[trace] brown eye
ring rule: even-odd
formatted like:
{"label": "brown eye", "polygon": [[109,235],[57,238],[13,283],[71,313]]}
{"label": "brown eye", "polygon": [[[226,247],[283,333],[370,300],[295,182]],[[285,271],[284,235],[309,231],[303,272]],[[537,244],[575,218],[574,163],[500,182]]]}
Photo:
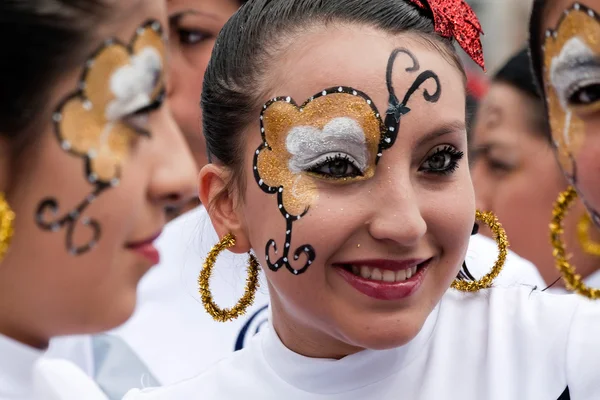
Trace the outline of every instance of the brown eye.
{"label": "brown eye", "polygon": [[326,177],[338,179],[355,177],[363,175],[360,169],[356,165],[351,158],[346,155],[338,154],[333,157],[328,157],[323,161],[308,170],[308,172]]}
{"label": "brown eye", "polygon": [[458,161],[462,159],[465,154],[461,151],[457,150],[454,146],[446,145],[444,146],[440,146],[435,149],[431,155],[430,154],[418,170],[420,171],[432,174],[445,175],[453,173],[458,167]]}
{"label": "brown eye", "polygon": [[177,31],[178,38],[180,43],[184,45],[194,45],[200,43],[204,41],[210,37],[210,35],[200,30],[194,29],[187,29],[179,28]]}
{"label": "brown eye", "polygon": [[600,84],[592,84],[578,89],[575,93],[570,96],[568,101],[571,105],[578,106],[583,106],[591,104],[597,102],[600,98]]}

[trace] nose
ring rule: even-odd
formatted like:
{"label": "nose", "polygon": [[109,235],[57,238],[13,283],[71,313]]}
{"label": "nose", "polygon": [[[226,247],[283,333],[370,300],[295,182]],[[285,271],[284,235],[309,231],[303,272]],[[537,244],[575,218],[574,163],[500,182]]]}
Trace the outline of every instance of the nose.
{"label": "nose", "polygon": [[414,246],[420,241],[427,232],[427,224],[420,209],[417,196],[409,178],[406,178],[403,183],[398,179],[389,183],[379,190],[385,192],[386,196],[376,196],[373,203],[375,212],[374,216],[371,220],[369,226],[370,234],[375,240],[393,242],[397,245],[409,247]]}
{"label": "nose", "polygon": [[153,202],[158,204],[162,207],[180,207],[193,199],[197,194],[197,168],[183,136],[173,118],[167,100],[160,111],[161,115],[154,125],[156,129],[161,131],[152,140],[156,140],[154,156],[154,168],[149,188],[149,195]]}

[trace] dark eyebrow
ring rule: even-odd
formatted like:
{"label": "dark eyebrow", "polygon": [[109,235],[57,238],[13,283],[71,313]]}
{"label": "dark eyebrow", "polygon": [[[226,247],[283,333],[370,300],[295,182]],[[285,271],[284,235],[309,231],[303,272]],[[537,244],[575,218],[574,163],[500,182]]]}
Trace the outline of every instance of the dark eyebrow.
{"label": "dark eyebrow", "polygon": [[169,21],[169,25],[179,25],[181,19],[188,15],[197,15],[204,16],[208,17],[212,19],[218,19],[218,17],[214,14],[193,9],[188,9],[181,11],[177,12],[170,15],[168,19]]}
{"label": "dark eyebrow", "polygon": [[465,121],[456,120],[444,124],[436,128],[418,140],[415,147],[420,147],[442,136],[457,132],[464,132],[466,135],[466,126]]}

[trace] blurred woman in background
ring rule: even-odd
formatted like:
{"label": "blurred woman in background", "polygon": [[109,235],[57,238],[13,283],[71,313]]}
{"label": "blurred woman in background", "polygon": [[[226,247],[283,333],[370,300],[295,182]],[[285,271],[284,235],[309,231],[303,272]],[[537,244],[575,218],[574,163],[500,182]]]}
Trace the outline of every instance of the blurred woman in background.
{"label": "blurred woman in background", "polygon": [[[492,211],[498,215],[510,238],[512,250],[535,264],[548,285],[553,284],[560,276],[553,259],[548,227],[557,194],[565,190],[567,185],[554,154],[551,143],[551,136],[542,98],[536,87],[527,50],[523,49],[511,58],[494,76],[489,91],[480,105],[473,131],[472,150],[473,179],[479,208]],[[585,252],[578,240],[577,230],[586,209],[578,202],[565,221],[565,239],[581,274],[584,278],[593,274],[600,265],[600,257]],[[600,239],[600,234],[592,227],[589,233],[594,241]],[[560,279],[555,286],[565,286]]]}

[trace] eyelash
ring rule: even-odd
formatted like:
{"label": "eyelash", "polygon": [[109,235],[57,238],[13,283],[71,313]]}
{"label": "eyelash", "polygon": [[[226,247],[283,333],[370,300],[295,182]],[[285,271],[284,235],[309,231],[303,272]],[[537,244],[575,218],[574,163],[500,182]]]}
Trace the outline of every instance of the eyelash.
{"label": "eyelash", "polygon": [[[567,103],[573,106],[579,106],[584,107],[591,104],[595,103],[600,99],[600,95],[597,93],[600,89],[600,82],[587,82],[583,83],[579,83],[568,90],[566,98],[567,98]],[[584,93],[589,93],[590,91],[594,92],[589,101],[585,101],[581,100],[581,95]]]}
{"label": "eyelash", "polygon": [[[459,166],[458,162],[464,157],[464,153],[458,150],[453,146],[449,145],[445,145],[437,148],[433,154],[429,155],[425,161],[418,170],[426,173],[440,176],[444,176],[449,175],[455,172]],[[423,167],[427,162],[431,162],[432,158],[441,155],[449,155],[449,164],[445,167],[438,169],[425,168]]]}
{"label": "eyelash", "polygon": [[[150,131],[140,126],[141,125],[146,126],[149,115],[161,108],[164,101],[166,91],[162,90],[151,104],[135,111],[124,117],[123,118],[123,122],[142,136],[151,137]],[[142,122],[138,121],[143,118]]]}
{"label": "eyelash", "polygon": [[[339,153],[332,157],[328,156],[324,159],[326,160],[321,161],[307,169],[307,172],[327,179],[345,179],[358,177],[363,176],[363,174],[354,159],[346,154]],[[319,170],[335,162],[343,162],[347,169],[349,167],[354,171],[350,174],[346,175],[336,175],[331,173],[327,173]]]}

